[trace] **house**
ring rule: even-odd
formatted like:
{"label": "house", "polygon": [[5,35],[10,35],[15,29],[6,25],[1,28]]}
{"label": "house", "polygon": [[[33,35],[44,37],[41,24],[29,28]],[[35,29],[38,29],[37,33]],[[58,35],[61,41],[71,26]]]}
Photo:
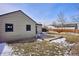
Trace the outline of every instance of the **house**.
{"label": "house", "polygon": [[77,22],[71,22],[73,23],[68,23],[60,24],[52,25],[56,28],[60,28],[61,30],[61,28],[68,29],[79,29],[79,23]]}
{"label": "house", "polygon": [[21,10],[17,10],[19,11],[16,11],[4,14],[0,15],[0,41],[8,41],[20,39],[26,38],[30,38],[35,37],[37,33],[41,33],[42,31],[42,24],[39,24],[37,23],[31,18],[23,12]]}

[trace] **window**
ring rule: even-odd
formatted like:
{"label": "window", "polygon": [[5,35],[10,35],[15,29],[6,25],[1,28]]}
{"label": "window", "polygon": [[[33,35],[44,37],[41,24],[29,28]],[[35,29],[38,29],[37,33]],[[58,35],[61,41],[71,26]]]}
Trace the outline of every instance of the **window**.
{"label": "window", "polygon": [[31,31],[31,25],[26,25],[26,31]]}
{"label": "window", "polygon": [[5,32],[13,32],[13,24],[5,24]]}

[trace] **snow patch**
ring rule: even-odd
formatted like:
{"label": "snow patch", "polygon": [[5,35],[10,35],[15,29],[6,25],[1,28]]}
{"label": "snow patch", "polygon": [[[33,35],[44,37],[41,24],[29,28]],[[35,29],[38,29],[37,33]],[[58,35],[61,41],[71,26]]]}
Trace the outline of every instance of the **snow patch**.
{"label": "snow patch", "polygon": [[44,40],[40,39],[38,39],[36,40],[42,42]]}
{"label": "snow patch", "polygon": [[49,43],[55,42],[56,43],[64,43],[66,39],[67,38],[61,38],[59,39],[53,40]]}
{"label": "snow patch", "polygon": [[0,43],[1,50],[0,51],[2,51],[0,55],[3,56],[11,56],[12,52],[12,48],[7,45],[9,44],[5,43]]}
{"label": "snow patch", "polygon": [[66,38],[62,38],[58,39],[50,41],[50,43],[54,43],[52,42],[59,43],[60,45],[67,46],[72,46],[76,43],[71,44],[66,41]]}

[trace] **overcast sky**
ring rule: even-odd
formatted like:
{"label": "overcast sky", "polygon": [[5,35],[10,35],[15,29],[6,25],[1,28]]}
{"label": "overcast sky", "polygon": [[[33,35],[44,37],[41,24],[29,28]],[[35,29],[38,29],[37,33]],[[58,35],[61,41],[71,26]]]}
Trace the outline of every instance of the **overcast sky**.
{"label": "overcast sky", "polygon": [[0,4],[0,14],[2,14],[14,11],[19,10],[21,10],[26,14],[36,21],[36,22],[44,24],[48,24],[47,25],[52,23],[53,20],[54,22],[57,18],[57,15],[61,10],[64,14],[67,22],[71,21],[71,16],[79,14],[79,10],[77,9],[79,8],[79,4],[75,3],[76,4],[72,3],[68,4],[68,3],[59,4],[58,2],[58,4],[54,3],[49,4],[51,3],[47,4],[46,3],[42,4],[40,3],[39,5],[38,3],[36,4],[32,3],[34,4],[29,4],[25,3],[27,4],[20,3],[22,4],[18,3],[20,4]]}

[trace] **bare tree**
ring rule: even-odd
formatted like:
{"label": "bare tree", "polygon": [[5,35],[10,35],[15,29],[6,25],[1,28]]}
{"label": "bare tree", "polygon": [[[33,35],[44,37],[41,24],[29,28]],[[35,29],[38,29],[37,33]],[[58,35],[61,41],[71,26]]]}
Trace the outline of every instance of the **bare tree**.
{"label": "bare tree", "polygon": [[54,26],[56,26],[57,22],[56,24],[56,21],[53,21],[51,25]]}
{"label": "bare tree", "polygon": [[73,16],[71,17],[73,22],[79,22],[79,15],[75,16]]}
{"label": "bare tree", "polygon": [[[71,17],[73,22],[79,22],[79,15],[75,16],[73,16]],[[78,28],[78,24],[75,24],[75,29],[79,29]],[[76,31],[77,34],[77,30]]]}
{"label": "bare tree", "polygon": [[64,22],[65,24],[65,19],[64,14],[65,13],[61,12],[57,15],[57,18],[58,16],[57,21],[61,23],[61,25],[59,26],[63,27]]}

